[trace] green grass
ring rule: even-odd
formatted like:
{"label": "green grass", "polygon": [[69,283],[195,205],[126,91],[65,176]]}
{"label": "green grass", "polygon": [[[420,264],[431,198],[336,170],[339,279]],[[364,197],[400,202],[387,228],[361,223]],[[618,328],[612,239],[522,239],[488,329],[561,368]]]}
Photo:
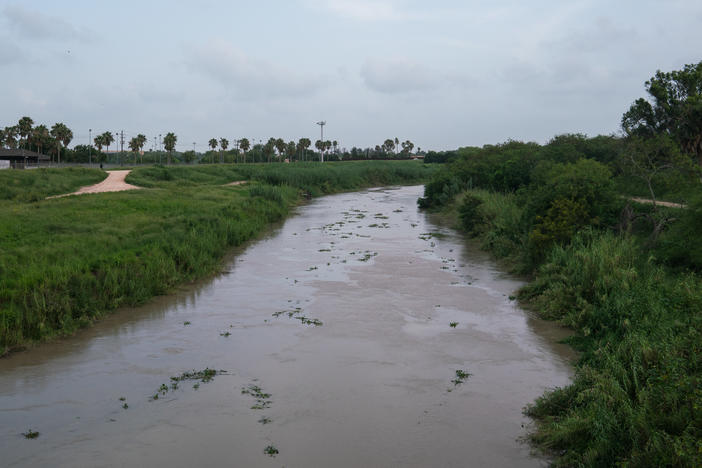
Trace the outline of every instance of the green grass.
{"label": "green grass", "polygon": [[[230,248],[255,237],[272,223],[286,216],[292,206],[300,202],[305,193],[326,193],[372,186],[382,183],[418,183],[431,172],[422,165],[412,162],[370,162],[343,164],[315,164],[141,168],[130,174],[130,182],[154,187],[146,190],[78,196],[21,203],[37,187],[46,187],[44,193],[49,194],[72,181],[73,185],[68,191],[87,183],[75,174],[104,176],[100,171],[61,169],[48,172],[30,171],[20,176],[28,192],[15,188],[11,200],[0,200],[0,316],[0,353],[57,335],[71,333],[118,307],[137,305],[156,295],[164,294],[178,284],[216,272],[223,256]],[[226,182],[244,179],[255,181],[243,186],[222,186]],[[42,179],[47,176],[48,181],[32,181],[31,176]]]}
{"label": "green grass", "polygon": [[106,178],[107,174],[103,171],[98,169],[78,168],[54,169],[41,169],[29,170],[0,170],[0,200],[10,200],[22,202],[28,202],[41,200],[49,196],[69,193],[75,191],[81,187],[97,183]]}
{"label": "green grass", "polygon": [[[630,235],[618,235],[610,230],[590,228],[582,230],[568,243],[552,245],[535,268],[524,268],[530,264],[524,261],[525,243],[518,196],[471,189],[456,198],[457,203],[443,211],[459,219],[462,229],[478,238],[484,248],[531,275],[532,281],[519,292],[519,300],[545,318],[558,321],[574,330],[576,334],[567,341],[581,352],[573,383],[547,392],[524,411],[536,421],[536,428],[529,437],[536,447],[554,456],[553,465],[558,467],[643,466],[702,466],[702,301],[702,280],[698,274],[665,268],[647,246],[650,229],[636,225]],[[690,237],[677,235],[689,245]]]}

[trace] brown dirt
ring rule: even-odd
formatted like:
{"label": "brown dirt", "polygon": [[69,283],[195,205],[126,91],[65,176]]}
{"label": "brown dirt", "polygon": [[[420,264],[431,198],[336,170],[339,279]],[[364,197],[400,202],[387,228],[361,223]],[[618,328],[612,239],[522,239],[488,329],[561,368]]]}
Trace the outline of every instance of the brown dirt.
{"label": "brown dirt", "polygon": [[[671,202],[661,201],[656,200],[656,204],[661,206],[675,208],[685,208],[686,205],[678,203]],[[653,200],[635,197],[629,199],[637,203],[648,204],[653,204]]]}
{"label": "brown dirt", "polygon": [[229,186],[233,186],[242,185],[248,182],[246,181],[235,181],[224,185]]}
{"label": "brown dirt", "polygon": [[97,184],[80,188],[77,192],[50,197],[47,198],[55,198],[74,195],[93,193],[114,192],[138,189],[142,188],[125,182],[125,178],[132,170],[116,170],[107,172],[108,175],[106,179]]}

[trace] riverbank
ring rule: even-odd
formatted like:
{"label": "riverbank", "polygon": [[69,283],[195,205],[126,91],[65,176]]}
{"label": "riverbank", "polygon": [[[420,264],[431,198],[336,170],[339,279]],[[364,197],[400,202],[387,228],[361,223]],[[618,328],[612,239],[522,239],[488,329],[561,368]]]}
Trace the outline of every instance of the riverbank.
{"label": "riverbank", "polygon": [[[446,467],[475,466],[533,468],[545,465],[522,441],[529,422],[520,409],[548,388],[569,383],[573,372],[567,347],[552,341],[555,324],[532,319],[509,298],[523,281],[505,273],[458,234],[417,210],[416,201],[423,186],[373,188],[321,197],[294,208],[291,215],[221,262],[220,272],[156,298],[141,307],[121,309],[76,334],[0,360],[0,408],[6,409],[0,429],[0,451],[7,466],[91,466],[98,452],[103,466],[278,466],[354,468],[359,466]],[[211,380],[184,378],[204,369],[217,369]],[[38,432],[38,439],[25,439],[21,433]]]}
{"label": "riverbank", "polygon": [[[129,175],[126,182],[150,189],[43,200],[46,196],[54,195],[59,184],[66,193],[105,177],[100,171],[81,169],[90,177],[77,177],[72,169],[50,169],[52,182],[47,190],[44,172],[36,171],[19,176],[35,195],[28,197],[19,188],[0,202],[0,240],[3,246],[0,271],[0,355],[86,326],[117,307],[142,303],[156,295],[164,294],[178,284],[205,276],[217,270],[222,258],[229,249],[257,236],[269,225],[287,216],[291,208],[311,196],[384,184],[422,183],[433,172],[432,168],[413,161],[397,162],[360,162],[327,164],[184,166],[138,168]],[[237,180],[252,180],[251,184],[240,186],[221,186]]]}
{"label": "riverbank", "polygon": [[453,219],[454,225],[476,238],[483,248],[515,269],[530,275],[533,280],[518,293],[519,302],[546,319],[561,322],[576,333],[566,341],[581,353],[572,384],[546,392],[524,411],[538,423],[529,438],[536,448],[555,456],[553,466],[700,466],[702,462],[702,350],[700,336],[702,332],[702,280],[692,272],[667,268],[647,251],[646,237],[634,230],[633,235],[619,235],[607,230],[584,228],[574,233],[571,241],[549,246],[534,257],[534,236],[525,231],[525,203],[516,194],[472,189],[441,205],[444,215]]}

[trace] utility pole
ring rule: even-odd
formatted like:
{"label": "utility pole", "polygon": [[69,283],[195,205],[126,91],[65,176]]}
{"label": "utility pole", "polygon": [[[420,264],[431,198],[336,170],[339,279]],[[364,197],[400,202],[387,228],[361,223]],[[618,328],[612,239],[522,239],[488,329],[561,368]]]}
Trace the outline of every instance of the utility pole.
{"label": "utility pole", "polygon": [[123,151],[124,153],[123,147],[124,149],[124,132],[123,130],[119,132],[120,138],[120,165],[122,165]]}
{"label": "utility pole", "polygon": [[325,124],[326,126],[326,121],[320,121],[315,124],[320,125],[321,135],[320,142],[321,140],[320,155],[320,162],[324,162],[323,153],[324,144],[323,133],[323,129]]}
{"label": "utility pole", "polygon": [[89,164],[91,168],[92,166],[92,158],[91,154],[92,146],[92,139],[91,135],[92,129],[89,129]]}
{"label": "utility pole", "polygon": [[161,156],[162,150],[162,140],[161,135],[160,133],[158,137],[159,141],[159,164],[162,164],[162,154]]}

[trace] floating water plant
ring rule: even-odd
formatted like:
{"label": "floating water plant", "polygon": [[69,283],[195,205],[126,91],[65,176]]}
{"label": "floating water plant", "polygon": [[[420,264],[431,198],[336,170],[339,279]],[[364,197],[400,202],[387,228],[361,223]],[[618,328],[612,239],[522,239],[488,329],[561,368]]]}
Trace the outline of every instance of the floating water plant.
{"label": "floating water plant", "polygon": [[31,429],[30,429],[26,432],[21,434],[27,439],[35,439],[41,434],[37,431],[35,431]]}
{"label": "floating water plant", "polygon": [[450,322],[450,327],[455,328],[457,327],[458,323],[459,322]]}
{"label": "floating water plant", "polygon": [[279,452],[277,448],[276,449],[273,445],[269,445],[264,449],[264,453],[269,456],[271,457],[275,457]]}
{"label": "floating water plant", "polygon": [[455,371],[455,379],[451,381],[453,382],[455,386],[457,386],[461,384],[471,376],[472,374],[459,369]]}

